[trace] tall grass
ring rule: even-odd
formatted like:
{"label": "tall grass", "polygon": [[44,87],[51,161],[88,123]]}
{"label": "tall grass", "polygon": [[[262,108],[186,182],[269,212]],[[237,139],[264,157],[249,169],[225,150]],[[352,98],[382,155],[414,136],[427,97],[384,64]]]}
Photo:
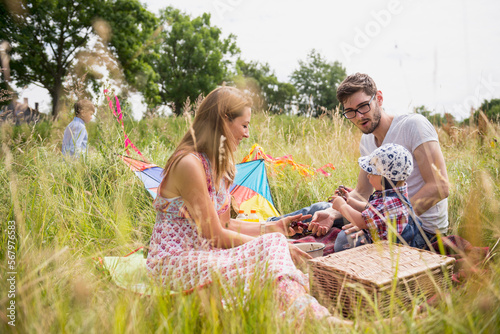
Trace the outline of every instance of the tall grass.
{"label": "tall grass", "polygon": [[[61,332],[66,333],[119,333],[154,332],[185,333],[324,332],[331,329],[328,324],[308,319],[284,321],[277,310],[270,286],[256,286],[251,293],[251,297],[233,307],[222,307],[217,286],[188,295],[167,295],[159,297],[145,297],[120,289],[109,281],[109,277],[98,270],[93,259],[100,256],[123,255],[148,242],[155,217],[150,198],[139,181],[115,154],[124,153],[121,129],[106,109],[98,110],[98,121],[88,125],[90,150],[87,158],[75,161],[64,160],[60,153],[63,130],[70,119],[63,117],[55,123],[44,122],[33,126],[1,126],[0,177],[0,216],[2,247],[0,253],[1,272],[10,272],[7,262],[8,221],[16,221],[16,327],[9,326],[6,309],[10,300],[7,296],[8,282],[4,278],[0,283],[0,332],[39,333]],[[273,157],[292,153],[295,161],[317,167],[332,162],[336,168],[331,177],[318,176],[305,178],[289,168],[270,176],[271,187],[278,209],[285,213],[327,198],[339,184],[355,185],[359,168],[357,163],[360,132],[341,119],[326,117],[316,119],[287,116],[270,116],[261,113],[253,116],[250,138],[243,142],[237,153],[238,160],[247,154],[252,144],[258,143]],[[500,147],[490,147],[488,140],[482,146],[473,128],[466,128],[454,137],[438,129],[451,183],[449,202],[451,233],[461,235],[478,246],[493,246],[500,237]],[[494,255],[481,274],[471,276],[463,286],[453,289],[422,315],[405,312],[395,321],[385,323],[361,314],[355,321],[355,326],[344,331],[363,332],[428,332],[491,333],[500,331],[500,265]],[[189,125],[184,117],[147,119],[137,122],[129,120],[124,124],[128,135],[147,158],[162,167]],[[493,125],[489,134],[498,138],[499,128]]]}

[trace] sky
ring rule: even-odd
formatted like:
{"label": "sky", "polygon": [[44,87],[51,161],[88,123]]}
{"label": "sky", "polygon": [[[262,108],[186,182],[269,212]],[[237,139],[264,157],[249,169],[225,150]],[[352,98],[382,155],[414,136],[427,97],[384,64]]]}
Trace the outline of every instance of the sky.
{"label": "sky", "polygon": [[[288,81],[291,74],[312,49],[316,49],[329,61],[339,61],[346,69],[347,74],[358,72],[367,73],[375,80],[384,97],[384,109],[391,114],[400,114],[412,112],[414,107],[424,105],[430,110],[440,113],[449,112],[458,120],[469,117],[471,107],[478,107],[482,101],[500,97],[500,19],[500,0],[389,0],[327,1],[311,0],[307,1],[283,0],[148,0],[143,2],[149,10],[155,13],[169,5],[179,9],[195,17],[205,12],[211,13],[212,23],[220,28],[224,36],[235,35],[242,58],[248,61],[268,62],[280,81]],[[134,106],[137,115],[146,108],[135,95]],[[47,95],[45,102],[51,102]]]}

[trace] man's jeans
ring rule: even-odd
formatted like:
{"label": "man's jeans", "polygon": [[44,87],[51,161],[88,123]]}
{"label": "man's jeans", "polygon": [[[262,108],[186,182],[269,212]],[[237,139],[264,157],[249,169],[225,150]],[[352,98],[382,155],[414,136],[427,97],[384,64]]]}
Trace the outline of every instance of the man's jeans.
{"label": "man's jeans", "polygon": [[[355,240],[351,235],[346,235],[344,230],[339,233],[335,242],[334,249],[335,253],[348,249],[372,243],[371,238],[367,230],[363,230],[364,233]],[[436,242],[436,235],[427,231],[423,230],[427,239],[431,243]],[[426,245],[421,247],[423,249],[429,249],[424,238],[419,235],[422,240],[422,243]]]}
{"label": "man's jeans", "polygon": [[[271,217],[266,220],[269,221],[276,221],[282,219],[280,218],[296,215],[298,214],[307,215],[309,214],[314,215],[315,212],[331,208],[331,203],[327,202],[317,202],[308,207],[303,208],[299,210],[277,217]],[[311,221],[312,217],[303,221],[307,223]]]}

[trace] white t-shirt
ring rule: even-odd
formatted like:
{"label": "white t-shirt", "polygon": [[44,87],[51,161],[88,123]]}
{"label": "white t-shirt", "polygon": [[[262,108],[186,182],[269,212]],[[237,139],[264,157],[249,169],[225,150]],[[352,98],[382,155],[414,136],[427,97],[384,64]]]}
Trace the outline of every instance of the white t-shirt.
{"label": "white t-shirt", "polygon": [[[439,141],[437,134],[433,126],[424,116],[417,114],[403,115],[395,116],[387,133],[382,144],[393,143],[401,145],[408,149],[412,154],[417,147],[426,142],[433,141]],[[424,230],[434,233],[437,228],[441,233],[446,233],[448,228],[448,209],[447,199],[444,199],[419,216],[422,220]],[[413,155],[413,164],[414,170],[407,180],[408,188],[408,193],[410,198],[422,188],[425,183]],[[378,147],[373,134],[363,134],[360,143],[360,151],[362,157],[368,155]]]}

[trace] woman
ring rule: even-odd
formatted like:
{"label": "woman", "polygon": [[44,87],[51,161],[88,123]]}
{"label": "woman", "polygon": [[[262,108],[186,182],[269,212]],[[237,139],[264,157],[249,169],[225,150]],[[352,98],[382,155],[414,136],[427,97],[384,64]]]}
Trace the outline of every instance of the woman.
{"label": "woman", "polygon": [[[223,285],[234,286],[239,282],[244,282],[246,290],[252,279],[266,280],[274,279],[281,310],[301,316],[310,308],[318,319],[329,315],[328,311],[308,294],[308,278],[294,266],[293,261],[299,262],[311,257],[294,246],[287,243],[285,235],[296,233],[289,226],[292,221],[301,219],[302,215],[290,216],[276,222],[268,222],[262,232],[260,223],[242,222],[229,217],[230,194],[228,189],[235,176],[234,153],[240,141],[248,137],[251,114],[251,100],[242,94],[238,89],[230,87],[220,87],[211,92],[200,104],[191,128],[185,135],[165,166],[164,177],[159,187],[158,195],[154,203],[157,213],[156,223],[153,230],[147,262],[149,272],[172,289],[188,291],[204,286],[219,278]],[[263,232],[267,233],[255,238]]]}

